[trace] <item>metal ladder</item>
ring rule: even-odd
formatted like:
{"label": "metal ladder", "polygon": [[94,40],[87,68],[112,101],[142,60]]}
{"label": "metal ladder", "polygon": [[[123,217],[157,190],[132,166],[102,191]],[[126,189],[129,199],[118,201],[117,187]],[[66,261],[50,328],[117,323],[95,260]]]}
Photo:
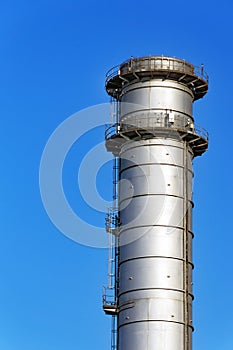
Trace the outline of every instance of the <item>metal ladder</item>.
{"label": "metal ladder", "polygon": [[118,199],[117,192],[118,194],[118,175],[119,171],[118,162],[119,162],[117,158],[114,158],[113,167],[113,207],[109,208],[106,217],[105,226],[106,224],[106,231],[108,234],[108,284],[103,286],[103,308],[106,314],[117,315],[117,306],[118,302],[117,298],[118,294],[118,234],[119,226]]}
{"label": "metal ladder", "polygon": [[[108,235],[108,281],[107,285],[103,286],[103,308],[105,313],[112,316],[111,329],[111,350],[117,350],[118,346],[117,344],[118,340],[118,286],[119,282],[118,273],[118,269],[119,253],[118,242],[119,224],[120,226],[118,203],[118,193],[119,171],[119,158],[114,157],[113,164],[113,204],[111,208],[109,208],[106,217],[105,226],[106,224],[106,231]],[[119,123],[119,104],[116,100],[112,98],[110,106],[111,107],[110,114],[110,119],[112,124],[116,124]]]}

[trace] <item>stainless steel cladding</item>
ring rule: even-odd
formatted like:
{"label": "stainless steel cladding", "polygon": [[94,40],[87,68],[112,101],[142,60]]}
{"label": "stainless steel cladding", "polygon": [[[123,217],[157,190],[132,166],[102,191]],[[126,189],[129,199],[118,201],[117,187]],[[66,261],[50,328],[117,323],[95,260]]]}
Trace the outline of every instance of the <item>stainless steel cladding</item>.
{"label": "stainless steel cladding", "polygon": [[192,163],[193,158],[205,152],[208,146],[208,134],[204,129],[195,125],[192,110],[193,101],[204,96],[208,88],[208,78],[202,67],[198,68],[182,60],[168,57],[152,56],[128,60],[108,73],[106,81],[107,92],[114,97],[119,105],[116,121],[106,129],[106,146],[119,160],[118,179],[118,218],[115,232],[118,242],[117,256],[116,295],[115,314],[117,318],[117,350],[192,350],[192,302],[193,298],[192,289],[192,234],[192,180],[193,176]]}

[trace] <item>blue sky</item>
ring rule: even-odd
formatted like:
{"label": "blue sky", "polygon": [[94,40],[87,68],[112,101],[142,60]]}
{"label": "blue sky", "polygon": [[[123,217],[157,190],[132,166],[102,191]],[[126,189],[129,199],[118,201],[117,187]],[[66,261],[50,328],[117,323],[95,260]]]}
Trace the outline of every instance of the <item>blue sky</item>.
{"label": "blue sky", "polygon": [[[229,1],[215,2],[198,0],[194,2],[180,1],[117,1],[61,1],[43,0],[39,2],[13,0],[0,2],[0,93],[1,97],[0,110],[2,124],[1,141],[1,218],[0,271],[0,350],[39,350],[110,349],[110,318],[105,316],[101,309],[101,287],[106,282],[107,264],[107,250],[87,247],[73,242],[60,233],[48,218],[41,201],[38,182],[40,158],[49,136],[61,122],[74,113],[84,108],[109,101],[104,89],[105,74],[108,69],[133,55],[165,54],[186,59],[197,65],[204,63],[210,78],[210,90],[205,98],[195,103],[194,114],[197,122],[205,127],[210,133],[210,150],[195,162],[194,198],[195,202],[194,217],[194,294],[194,350],[218,349],[231,350],[233,346],[232,329],[233,305],[231,299],[233,293],[232,262],[232,131],[233,127],[232,80],[233,71],[232,16],[233,4]],[[64,180],[68,198],[74,207],[81,201],[76,182],[78,159],[89,143],[93,145],[93,135],[88,136],[67,156]],[[108,166],[100,172],[98,180],[99,191],[105,195],[111,191],[110,170]],[[95,216],[86,206],[82,214],[86,219],[94,217],[98,225],[104,224],[104,215]],[[96,139],[103,137],[97,132]]]}

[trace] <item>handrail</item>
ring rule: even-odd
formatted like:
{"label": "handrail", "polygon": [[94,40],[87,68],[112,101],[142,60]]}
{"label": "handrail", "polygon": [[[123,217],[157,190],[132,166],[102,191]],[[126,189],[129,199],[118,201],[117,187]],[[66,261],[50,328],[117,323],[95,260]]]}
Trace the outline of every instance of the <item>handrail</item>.
{"label": "handrail", "polygon": [[117,299],[115,294],[115,290],[114,287],[110,287],[106,285],[103,285],[102,300],[103,305],[106,305],[113,306],[117,304]]}
{"label": "handrail", "polygon": [[183,128],[177,127],[173,125],[168,125],[164,124],[159,126],[143,125],[143,126],[138,123],[133,122],[129,124],[125,123],[121,123],[107,124],[106,126],[105,135],[105,139],[107,140],[114,136],[119,135],[124,132],[127,131],[127,132],[136,130],[141,129],[152,131],[154,131],[164,129],[171,129],[194,134],[208,141],[209,137],[209,135],[206,129],[202,127],[202,126],[195,123],[194,122],[193,127],[189,128]]}
{"label": "handrail", "polygon": [[151,72],[158,70],[175,71],[194,75],[200,78],[208,83],[208,74],[204,71],[204,67],[202,64],[201,67],[193,65],[186,61],[175,58],[170,57],[156,56],[150,56],[152,57],[133,58],[113,67],[107,72],[106,77],[106,86],[110,80],[115,77],[123,74],[130,73],[137,73],[146,71]]}

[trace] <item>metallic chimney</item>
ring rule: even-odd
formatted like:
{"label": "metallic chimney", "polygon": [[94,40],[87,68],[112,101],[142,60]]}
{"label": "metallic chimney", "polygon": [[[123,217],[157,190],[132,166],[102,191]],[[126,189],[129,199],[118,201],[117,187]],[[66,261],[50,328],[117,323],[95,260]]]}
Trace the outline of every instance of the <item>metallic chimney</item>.
{"label": "metallic chimney", "polygon": [[109,261],[109,282],[103,292],[103,307],[105,312],[113,316],[112,350],[191,350],[193,325],[192,320],[192,272],[193,268],[192,255],[192,241],[193,237],[192,224],[192,187],[193,173],[192,164],[194,157],[202,155],[208,148],[208,133],[201,127],[195,124],[192,109],[193,102],[203,97],[208,89],[208,78],[203,66],[197,67],[183,60],[171,57],[157,56],[150,56],[130,59],[109,71],[106,78],[106,90],[112,99],[112,123],[106,127],[106,149],[114,154],[114,207],[110,208],[106,220],[106,229],[109,235],[110,248]]}

